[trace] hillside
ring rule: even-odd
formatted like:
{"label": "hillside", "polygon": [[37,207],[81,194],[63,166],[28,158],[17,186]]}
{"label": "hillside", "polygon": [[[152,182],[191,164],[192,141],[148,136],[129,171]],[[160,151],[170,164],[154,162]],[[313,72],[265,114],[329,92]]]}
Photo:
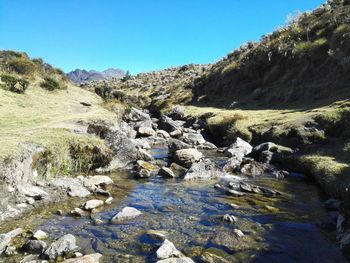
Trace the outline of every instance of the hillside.
{"label": "hillside", "polygon": [[77,84],[80,84],[86,82],[97,80],[104,80],[116,78],[117,79],[121,78],[125,76],[125,72],[123,70],[119,69],[110,68],[101,72],[94,70],[86,71],[88,70],[77,69],[68,73],[67,72],[67,77],[73,82]]}
{"label": "hillside", "polygon": [[69,160],[69,147],[73,142],[85,144],[93,143],[102,144],[94,139],[84,135],[85,128],[84,123],[94,120],[113,120],[116,116],[103,108],[101,99],[92,93],[83,90],[71,84],[66,78],[63,72],[50,66],[39,59],[31,59],[24,53],[9,51],[0,51],[0,116],[0,142],[2,146],[0,150],[0,159],[14,160],[31,146],[44,147],[55,159],[55,163],[59,164],[59,170],[62,161]]}
{"label": "hillside", "polygon": [[219,144],[227,145],[238,136],[254,143],[270,141],[298,148],[300,154],[295,165],[294,160],[292,166],[315,177],[325,190],[333,195],[341,195],[349,180],[349,130],[348,118],[349,114],[350,76],[350,7],[347,1],[329,1],[310,13],[301,14],[279,29],[262,37],[261,41],[247,43],[229,54],[217,63],[203,67],[199,65],[136,75],[127,81],[94,82],[87,85],[107,100],[115,99],[127,103],[142,105],[157,114],[169,112],[176,104],[184,105],[188,117],[198,118],[204,121],[210,134]]}

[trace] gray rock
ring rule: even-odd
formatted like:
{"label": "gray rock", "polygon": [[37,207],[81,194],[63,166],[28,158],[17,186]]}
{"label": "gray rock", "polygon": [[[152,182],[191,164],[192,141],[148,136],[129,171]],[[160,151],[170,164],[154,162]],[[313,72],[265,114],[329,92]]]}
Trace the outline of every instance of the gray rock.
{"label": "gray rock", "polygon": [[138,149],[137,154],[137,159],[143,160],[146,161],[153,161],[154,159],[149,153],[142,149]]}
{"label": "gray rock", "polygon": [[186,173],[188,169],[186,169],[186,168],[175,163],[171,163],[170,168],[174,173],[177,176],[182,176]]}
{"label": "gray rock", "polygon": [[188,144],[177,139],[171,138],[173,139],[170,139],[168,143],[169,147],[169,149],[171,152],[175,152],[175,151],[184,149],[188,149],[192,148],[192,146]]}
{"label": "gray rock", "polygon": [[237,218],[236,217],[232,215],[227,214],[223,216],[222,219],[224,222],[232,223],[236,223],[237,222]]}
{"label": "gray rock", "polygon": [[208,159],[204,160],[193,164],[192,165],[187,171],[184,175],[183,178],[185,180],[203,179],[201,180],[210,179],[211,179],[222,176],[222,173],[215,164]]}
{"label": "gray rock", "polygon": [[294,150],[288,147],[282,146],[271,142],[267,142],[259,145],[253,148],[252,152],[248,155],[255,159],[264,163],[272,163],[276,161],[277,161],[278,163],[279,159],[284,158],[284,156],[290,155],[294,153]]}
{"label": "gray rock", "polygon": [[146,121],[150,120],[151,121],[150,115],[140,110],[133,107],[128,114],[124,115],[124,119],[128,120],[126,121],[135,122]]}
{"label": "gray rock", "polygon": [[48,238],[48,234],[45,232],[41,230],[37,230],[33,235],[33,238],[37,240],[43,240]]}
{"label": "gray rock", "polygon": [[123,121],[122,121],[120,125],[120,130],[124,132],[128,138],[133,139],[135,139],[137,134],[137,132],[127,123]]}
{"label": "gray rock", "polygon": [[112,204],[113,200],[113,197],[111,197],[107,198],[104,202],[104,203],[109,205]]}
{"label": "gray rock", "polygon": [[145,138],[148,142],[150,145],[155,146],[166,146],[167,144],[167,139],[162,138],[162,137],[155,136],[151,136],[146,138]]}
{"label": "gray rock", "polygon": [[91,254],[79,257],[68,259],[62,262],[65,263],[99,263],[102,256],[102,254],[98,253],[93,253],[95,254]]}
{"label": "gray rock", "polygon": [[185,107],[178,105],[174,107],[169,114],[170,117],[175,120],[183,120],[185,116],[185,111],[186,113]]}
{"label": "gray rock", "polygon": [[198,133],[185,133],[180,139],[186,143],[189,144],[196,146],[197,145],[204,144],[206,142],[202,135]]}
{"label": "gray rock", "polygon": [[253,148],[249,143],[245,141],[238,137],[235,142],[225,149],[225,153],[229,158],[234,157],[238,159],[242,159],[243,157],[251,152]]}
{"label": "gray rock", "polygon": [[263,143],[253,148],[252,151],[254,153],[260,153],[264,151],[269,151],[275,153],[281,153],[290,154],[294,152],[291,148],[279,145],[272,142],[265,142],[267,143]]}
{"label": "gray rock", "polygon": [[233,232],[238,238],[241,238],[245,236],[245,235],[242,231],[238,229],[234,229]]}
{"label": "gray rock", "polygon": [[90,176],[84,179],[84,185],[88,188],[92,190],[96,190],[97,187],[111,185],[109,184],[113,184],[113,180],[110,177],[102,175],[98,175],[94,176]]}
{"label": "gray rock", "polygon": [[18,254],[17,250],[15,246],[7,246],[5,252],[3,253],[7,256],[12,256]]}
{"label": "gray rock", "polygon": [[91,194],[84,186],[80,185],[72,185],[68,187],[68,195],[72,197],[79,197],[83,198],[89,196]]}
{"label": "gray rock", "polygon": [[242,162],[243,158],[242,158],[233,157],[228,160],[223,168],[224,171],[228,173],[233,173],[239,170],[240,166]]}
{"label": "gray rock", "polygon": [[173,257],[181,257],[184,255],[178,250],[177,250],[173,243],[166,239],[165,239],[161,246],[160,246],[156,252],[156,255],[158,259],[167,259]]}
{"label": "gray rock", "polygon": [[24,251],[30,253],[36,254],[40,254],[44,252],[47,247],[47,245],[44,241],[38,240],[29,240],[24,244],[23,249]]}
{"label": "gray rock", "polygon": [[69,234],[63,236],[56,241],[54,242],[45,250],[44,255],[49,259],[53,259],[53,260],[60,256],[63,256],[68,254],[79,250],[79,248],[76,244],[76,239],[73,235]]}
{"label": "gray rock", "polygon": [[283,194],[275,190],[269,188],[256,185],[245,182],[231,182],[230,181],[229,186],[231,189],[236,191],[250,193],[255,194],[259,194],[267,196],[276,196],[281,195]]}
{"label": "gray rock", "polygon": [[179,164],[187,168],[190,168],[194,163],[198,162],[202,159],[203,155],[202,153],[195,149],[184,149],[182,150],[177,150],[174,155],[174,161]]}
{"label": "gray rock", "polygon": [[169,234],[165,231],[155,230],[148,230],[146,234],[150,237],[154,239],[161,240],[165,241],[166,235]]}
{"label": "gray rock", "polygon": [[169,168],[165,167],[162,167],[159,171],[159,175],[165,178],[175,178],[176,176],[174,172]]}
{"label": "gray rock", "polygon": [[47,195],[49,194],[42,189],[40,187],[27,185],[26,187],[20,189],[25,196],[30,197],[36,200],[42,200],[45,196],[49,196]]}
{"label": "gray rock", "polygon": [[180,138],[182,136],[182,132],[179,128],[178,130],[173,131],[168,134],[173,138]]}
{"label": "gray rock", "polygon": [[138,130],[138,134],[140,137],[144,137],[155,136],[156,134],[156,132],[152,129],[154,128],[146,127],[139,127]]}
{"label": "gray rock", "polygon": [[151,146],[149,142],[146,138],[136,138],[138,139],[134,139],[130,140],[135,144],[136,147],[143,149],[151,149]]}
{"label": "gray rock", "polygon": [[162,116],[159,121],[159,128],[164,130],[168,132],[172,132],[176,130],[181,130],[183,127],[185,123],[184,121],[180,121],[180,120],[175,121],[170,118],[166,116]]}
{"label": "gray rock", "polygon": [[82,205],[82,208],[87,211],[90,211],[94,209],[104,205],[104,202],[102,200],[92,199],[94,200],[90,200],[86,202]]}
{"label": "gray rock", "polygon": [[17,228],[7,233],[1,234],[0,235],[0,255],[4,252],[7,246],[10,245],[12,239],[22,234],[23,233],[23,229],[21,228]]}
{"label": "gray rock", "polygon": [[73,216],[78,217],[87,216],[89,213],[86,211],[80,208],[77,208],[73,209],[71,212],[70,210],[70,215]]}
{"label": "gray rock", "polygon": [[117,223],[123,220],[137,217],[141,215],[142,214],[138,209],[131,207],[124,207],[121,211],[114,216],[111,220],[112,223]]}
{"label": "gray rock", "polygon": [[185,257],[181,257],[183,258],[170,258],[156,261],[158,262],[156,263],[194,263],[194,262],[191,258]]}
{"label": "gray rock", "polygon": [[199,149],[208,150],[213,150],[217,149],[217,146],[212,143],[211,143],[207,141],[199,145],[198,146],[197,148]]}
{"label": "gray rock", "polygon": [[169,139],[170,137],[169,133],[163,130],[157,130],[156,133],[157,136],[162,138],[165,139]]}
{"label": "gray rock", "polygon": [[243,175],[251,177],[254,177],[259,176],[265,174],[265,167],[264,165],[253,160],[244,160],[242,164],[241,163],[240,171]]}
{"label": "gray rock", "polygon": [[135,177],[141,179],[147,178],[151,177],[152,174],[150,173],[152,172],[146,169],[140,169],[140,170],[136,172]]}

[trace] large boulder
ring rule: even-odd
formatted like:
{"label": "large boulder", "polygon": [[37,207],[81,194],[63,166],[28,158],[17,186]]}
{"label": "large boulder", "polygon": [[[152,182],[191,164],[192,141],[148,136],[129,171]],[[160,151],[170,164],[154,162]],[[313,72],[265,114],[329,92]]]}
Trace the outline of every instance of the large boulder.
{"label": "large boulder", "polygon": [[255,161],[249,158],[245,158],[247,159],[244,159],[240,167],[240,171],[243,175],[251,177],[254,177],[259,176],[265,174],[266,171],[267,173],[268,168],[263,164]]}
{"label": "large boulder", "polygon": [[183,127],[185,123],[184,121],[176,120],[176,121],[166,116],[162,116],[159,121],[159,126],[158,124],[159,129],[165,130],[166,131],[170,133],[176,130],[181,130]]}
{"label": "large boulder", "polygon": [[138,136],[142,137],[146,137],[155,136],[156,134],[156,132],[152,129],[154,128],[146,127],[141,126],[140,128],[139,126],[137,133],[138,131]]}
{"label": "large boulder", "polygon": [[147,161],[153,161],[154,159],[151,154],[146,151],[142,149],[138,149],[137,153],[136,157],[137,155],[137,159]]}
{"label": "large boulder", "polygon": [[157,130],[156,133],[157,136],[164,139],[168,139],[170,138],[170,134],[167,132],[163,130]]}
{"label": "large boulder", "polygon": [[185,133],[180,139],[186,143],[189,144],[197,146],[196,145],[204,144],[206,141],[200,133]]}
{"label": "large boulder", "polygon": [[205,159],[205,160],[192,164],[191,168],[184,174],[183,179],[186,180],[203,179],[201,180],[208,179],[212,179],[218,177],[222,175],[222,173],[215,164],[208,159]]}
{"label": "large boulder", "polygon": [[148,140],[146,139],[148,138],[136,138],[138,139],[133,139],[131,140],[134,145],[138,148],[144,149],[148,150],[146,149],[151,149],[151,146]]}
{"label": "large boulder", "polygon": [[4,234],[0,234],[0,255],[5,251],[7,246],[11,243],[12,239],[22,234],[23,233],[23,229],[22,228],[18,228]]}
{"label": "large boulder", "polygon": [[235,142],[225,149],[225,155],[231,158],[242,159],[243,157],[251,152],[253,148],[249,143],[238,137]]}
{"label": "large boulder", "polygon": [[180,165],[185,166],[183,167],[189,168],[195,163],[200,161],[203,157],[203,154],[197,150],[192,148],[193,149],[185,149],[176,151],[174,155],[174,161]]}
{"label": "large boulder", "polygon": [[76,244],[76,239],[73,235],[69,234],[63,236],[56,241],[54,242],[45,250],[44,255],[47,258],[53,260],[57,259],[60,256],[65,256],[70,254],[79,250],[79,248]]}
{"label": "large boulder", "polygon": [[171,138],[171,140],[170,138],[168,144],[169,146],[169,150],[172,152],[176,152],[174,151],[185,149],[189,149],[193,147],[191,145],[181,141],[177,139]]}
{"label": "large boulder", "polygon": [[147,119],[151,120],[151,119],[150,115],[146,113],[141,110],[137,109],[133,107],[132,107],[128,113],[124,115],[124,119],[131,122],[135,122],[149,120]]}
{"label": "large boulder", "polygon": [[165,178],[173,178],[177,177],[175,173],[169,168],[165,167],[162,167],[159,171],[159,175]]}
{"label": "large boulder", "polygon": [[184,120],[186,114],[185,113],[185,107],[178,105],[174,107],[169,114],[169,118],[170,117],[175,120]]}
{"label": "large boulder", "polygon": [[272,142],[267,142],[259,145],[253,148],[251,154],[250,152],[249,156],[259,161],[266,163],[272,163],[276,161],[278,162],[279,159],[292,154],[294,153],[294,150],[288,147],[276,144]]}

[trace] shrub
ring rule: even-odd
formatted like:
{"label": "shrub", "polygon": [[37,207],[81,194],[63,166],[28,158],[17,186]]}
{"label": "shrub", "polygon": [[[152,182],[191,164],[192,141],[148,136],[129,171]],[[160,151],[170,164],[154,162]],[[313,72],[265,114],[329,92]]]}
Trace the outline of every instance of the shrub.
{"label": "shrub", "polygon": [[35,64],[31,61],[27,59],[23,58],[12,58],[14,59],[10,59],[8,62],[9,69],[19,74],[30,75],[31,73],[32,75],[35,70]]}
{"label": "shrub", "polygon": [[59,89],[62,89],[63,87],[62,88],[60,84],[55,78],[51,77],[47,76],[49,77],[45,77],[43,82],[39,85],[43,88],[47,90],[51,91]]}
{"label": "shrub", "polygon": [[130,79],[131,77],[131,75],[129,71],[126,71],[126,73],[124,77],[122,79],[123,83],[124,82]]}
{"label": "shrub", "polygon": [[88,172],[94,169],[108,165],[112,159],[112,154],[111,150],[105,147],[87,143],[73,141],[70,145],[70,153],[72,160],[72,166],[71,170],[75,171],[84,172]]}
{"label": "shrub", "polygon": [[228,74],[232,72],[237,69],[238,69],[239,65],[236,61],[233,61],[222,70],[221,74],[223,74],[223,75],[228,73]]}
{"label": "shrub", "polygon": [[297,43],[293,51],[294,54],[299,55],[304,55],[308,54],[311,55],[315,55],[315,52],[317,52],[321,51],[319,50],[328,46],[328,40],[325,38],[321,38],[319,39],[318,39],[313,42],[301,42]]}
{"label": "shrub", "polygon": [[1,74],[1,82],[4,83],[0,85],[5,89],[6,90],[7,90],[18,93],[23,94],[28,87],[29,86],[29,82],[26,80],[12,76],[7,74],[3,74],[2,76]]}
{"label": "shrub", "polygon": [[112,88],[110,87],[106,84],[102,84],[102,85],[95,87],[95,93],[101,97],[105,100],[107,100],[111,99],[111,96]]}

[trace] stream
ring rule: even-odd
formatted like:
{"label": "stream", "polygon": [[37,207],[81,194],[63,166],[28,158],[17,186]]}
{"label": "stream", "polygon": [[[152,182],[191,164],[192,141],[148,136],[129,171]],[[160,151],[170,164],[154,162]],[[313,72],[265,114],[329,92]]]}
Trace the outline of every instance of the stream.
{"label": "stream", "polygon": [[[71,198],[66,202],[53,204],[48,207],[39,208],[27,214],[21,219],[0,225],[0,233],[18,227],[43,230],[49,234],[51,240],[68,233],[76,235],[82,253],[86,254],[98,252],[104,255],[100,262],[156,262],[155,252],[162,242],[146,234],[150,230],[165,231],[167,239],[174,243],[176,248],[197,262],[346,262],[334,240],[334,221],[324,207],[321,194],[315,185],[302,178],[292,177],[284,180],[273,178],[268,175],[255,178],[242,177],[243,180],[262,186],[267,186],[283,193],[283,195],[273,198],[260,195],[248,195],[240,197],[228,196],[214,188],[216,181],[225,179],[198,181],[185,181],[152,177],[146,180],[135,180],[128,169],[108,175],[114,180],[114,186],[110,191],[114,199],[112,204],[101,209],[93,216],[102,220],[102,224],[95,225],[89,216],[76,218],[66,214],[72,209],[81,205],[85,199]],[[125,206],[132,206],[141,211],[143,215],[118,224],[112,224],[108,221]],[[167,160],[167,149],[152,149],[152,154],[156,159]],[[234,215],[238,219],[237,223],[231,224],[221,219],[226,214]],[[1,258],[0,262],[19,262],[19,255],[7,258]],[[211,159],[219,163],[225,158],[215,153],[209,154]],[[246,236],[238,238],[232,233],[235,228],[240,229]],[[55,215],[56,210],[62,210],[64,215]]]}

